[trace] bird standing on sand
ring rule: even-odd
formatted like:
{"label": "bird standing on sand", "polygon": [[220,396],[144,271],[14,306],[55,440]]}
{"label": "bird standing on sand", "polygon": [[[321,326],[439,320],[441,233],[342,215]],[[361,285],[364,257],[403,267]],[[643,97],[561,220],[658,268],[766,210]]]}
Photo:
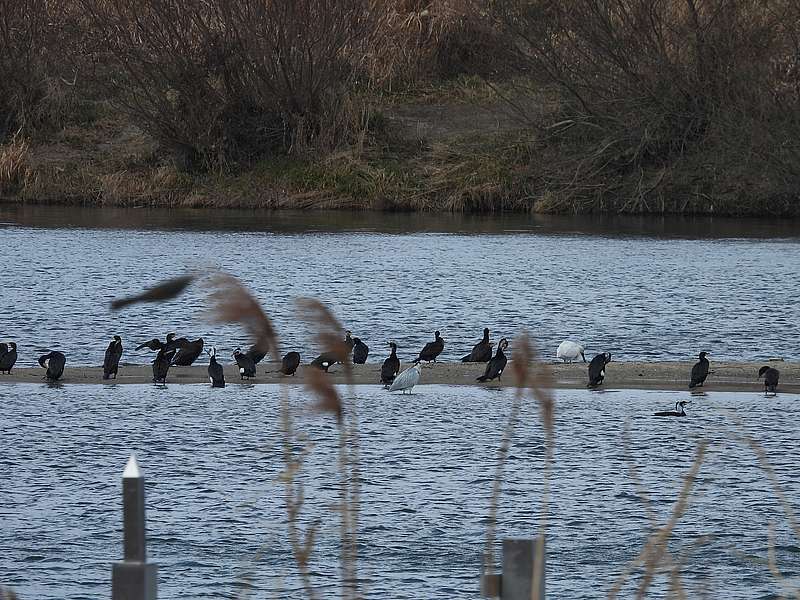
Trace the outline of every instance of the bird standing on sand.
{"label": "bird standing on sand", "polygon": [[489,362],[492,358],[492,345],[489,341],[489,329],[484,327],[482,340],[475,345],[470,353],[462,358],[460,362]]}
{"label": "bird standing on sand", "polygon": [[353,364],[365,364],[369,352],[369,348],[360,338],[356,337],[357,338],[353,338]]}
{"label": "bird standing on sand", "polygon": [[410,393],[415,385],[419,383],[421,375],[421,367],[419,364],[415,364],[398,375],[388,389],[390,392],[397,391],[407,392]]}
{"label": "bird standing on sand", "polygon": [[426,344],[418,356],[413,362],[416,364],[423,360],[429,362],[431,361],[436,362],[436,357],[443,351],[444,345],[444,340],[440,336],[440,331],[436,330],[435,333],[435,340]]}
{"label": "bird standing on sand", "polygon": [[391,352],[389,357],[384,362],[381,368],[381,383],[387,386],[392,384],[399,372],[400,368],[400,362],[396,352],[397,346],[395,342],[390,342]]}
{"label": "bird standing on sand", "polygon": [[108,380],[113,373],[114,379],[117,379],[118,367],[123,351],[122,341],[120,336],[114,335],[105,352],[103,366],[103,379]]}
{"label": "bird standing on sand", "polygon": [[654,413],[654,416],[666,416],[685,417],[686,415],[684,407],[687,403],[686,401],[675,402],[675,411],[666,411],[658,412]]}
{"label": "bird standing on sand", "polygon": [[256,365],[260,363],[264,358],[268,352],[262,350],[258,345],[254,344],[250,348],[247,353],[252,359]]}
{"label": "bird standing on sand", "polygon": [[310,364],[312,366],[324,370],[326,373],[330,367],[337,362],[337,354],[333,352],[324,352],[313,360]]}
{"label": "bird standing on sand", "polygon": [[241,379],[248,378],[252,378],[256,376],[256,365],[252,358],[249,354],[243,353],[240,348],[236,348],[233,354],[233,356],[239,369],[240,377]]}
{"label": "bird standing on sand", "polygon": [[174,342],[178,349],[173,359],[172,366],[191,366],[203,351],[204,345],[204,341],[202,337],[194,341],[177,342],[177,340]]}
{"label": "bird standing on sand", "polygon": [[564,362],[573,362],[579,356],[586,362],[583,345],[573,341],[565,340],[557,347],[557,358],[561,359]]}
{"label": "bird standing on sand", "polygon": [[611,353],[603,353],[595,356],[589,364],[588,368],[589,382],[586,386],[591,388],[596,387],[602,384],[605,376],[605,367],[611,360]]}
{"label": "bird standing on sand", "polygon": [[8,342],[8,344],[0,344],[0,373],[10,374],[11,370],[16,362],[17,358],[17,345],[13,342]]}
{"label": "bird standing on sand", "polygon": [[176,348],[169,348],[168,345],[162,345],[158,350],[158,352],[152,364],[153,378],[153,383],[166,383],[166,378],[176,351]]}
{"label": "bird standing on sand", "polygon": [[216,359],[216,348],[212,346],[211,351],[206,351],[210,358],[207,370],[212,388],[224,388],[225,386],[224,371],[222,365],[219,364]]}
{"label": "bird standing on sand", "polygon": [[691,373],[691,379],[689,385],[690,390],[698,386],[703,386],[706,379],[709,373],[709,360],[705,357],[709,354],[706,352],[700,352],[699,356],[699,360],[693,367]]}
{"label": "bird standing on sand", "polygon": [[498,348],[495,355],[488,363],[484,374],[476,379],[477,381],[482,382],[490,381],[496,378],[499,380],[507,364],[507,358],[504,353],[504,351],[508,346],[508,341],[503,337],[498,344]]}
{"label": "bird standing on sand", "polygon": [[763,376],[764,377],[765,395],[768,393],[777,394],[777,386],[779,381],[780,373],[777,369],[767,366],[763,366],[759,369],[758,374],[759,378]]}
{"label": "bird standing on sand", "polygon": [[45,376],[48,380],[53,381],[60,379],[63,374],[66,360],[65,356],[63,353],[56,351],[52,351],[47,354],[40,356],[38,362],[40,366],[47,369]]}
{"label": "bird standing on sand", "polygon": [[283,375],[294,375],[300,364],[301,358],[300,354],[298,352],[292,351],[283,356],[280,371]]}

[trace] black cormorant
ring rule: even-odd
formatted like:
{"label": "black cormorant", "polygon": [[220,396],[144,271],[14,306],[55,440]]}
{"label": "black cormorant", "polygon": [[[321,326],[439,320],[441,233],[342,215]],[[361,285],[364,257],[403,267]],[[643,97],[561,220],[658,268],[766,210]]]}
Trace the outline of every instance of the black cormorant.
{"label": "black cormorant", "polygon": [[138,351],[144,348],[146,348],[152,351],[157,351],[161,349],[165,345],[157,338],[153,338],[153,339],[143,343],[139,345],[135,348],[135,351]]}
{"label": "black cormorant", "polygon": [[187,341],[182,344],[177,341],[173,342],[179,347],[171,363],[175,366],[191,366],[203,351],[204,346],[204,342],[203,338],[199,338],[194,341]]}
{"label": "black cormorant", "polygon": [[415,364],[421,361],[431,362],[430,361],[436,362],[436,357],[443,351],[444,345],[444,340],[440,337],[440,333],[437,329],[435,332],[435,340],[426,344],[418,356],[413,362]]}
{"label": "black cormorant", "polygon": [[152,364],[153,376],[153,383],[166,383],[166,378],[176,351],[175,348],[168,349],[167,345],[162,345],[157,354]]}
{"label": "black cormorant", "polygon": [[770,393],[776,394],[777,387],[779,380],[780,373],[777,369],[767,366],[762,366],[759,370],[758,375],[764,377],[765,394]]}
{"label": "black cormorant", "polygon": [[699,360],[693,367],[691,373],[691,380],[689,384],[690,389],[699,386],[703,386],[709,372],[709,362],[706,357],[708,353],[706,352],[700,352],[699,356]]}
{"label": "black cormorant", "polygon": [[667,411],[657,412],[653,414],[656,416],[666,416],[685,417],[686,414],[683,407],[688,403],[685,401],[679,401],[681,402],[676,402],[674,411]]}
{"label": "black cormorant", "polygon": [[2,344],[4,351],[0,351],[0,373],[5,373],[9,374],[17,359],[17,345],[13,342],[9,342],[8,345]]}
{"label": "black cormorant", "polygon": [[258,345],[252,345],[247,353],[251,358],[256,365],[260,363],[264,359],[268,352],[262,350]]}
{"label": "black cormorant", "polygon": [[489,362],[492,358],[492,345],[489,341],[489,329],[484,327],[482,340],[475,345],[470,353],[461,359],[462,362]]}
{"label": "black cormorant", "polygon": [[242,351],[238,348],[233,352],[233,356],[239,369],[240,377],[241,379],[248,378],[256,377],[256,365],[252,358],[249,354],[241,352]]}
{"label": "black cormorant", "polygon": [[488,363],[484,374],[475,380],[482,382],[490,381],[496,378],[499,380],[507,364],[507,358],[504,353],[504,351],[508,346],[508,341],[503,337],[498,344],[498,348],[495,354]]}
{"label": "black cormorant", "polygon": [[63,374],[64,368],[66,361],[65,355],[63,353],[56,351],[52,351],[47,354],[40,356],[38,362],[40,366],[47,369],[45,376],[49,381],[57,381]]}
{"label": "black cormorant", "polygon": [[589,382],[586,386],[591,388],[598,386],[603,383],[605,372],[605,367],[611,360],[611,354],[606,352],[595,356],[589,364],[588,369]]}
{"label": "black cormorant", "polygon": [[389,357],[384,362],[381,368],[381,383],[388,386],[392,384],[400,369],[400,362],[396,352],[397,346],[395,342],[390,342],[391,352]]}
{"label": "black cormorant", "polygon": [[353,360],[354,364],[365,364],[369,352],[369,348],[360,338],[356,337],[357,338],[353,338]]}
{"label": "black cormorant", "polygon": [[113,373],[114,379],[116,379],[118,370],[119,362],[121,358],[123,351],[121,336],[115,335],[105,351],[103,367],[103,379],[107,381]]}
{"label": "black cormorant", "polygon": [[210,358],[207,370],[212,388],[224,388],[225,386],[224,371],[222,365],[219,364],[216,359],[216,348],[212,347],[210,352],[207,352]]}
{"label": "black cormorant", "polygon": [[301,358],[300,353],[293,351],[287,353],[282,359],[280,371],[283,375],[294,375],[300,364]]}
{"label": "black cormorant", "polygon": [[310,364],[312,366],[324,370],[326,373],[330,367],[337,362],[338,355],[333,352],[324,352],[313,360]]}

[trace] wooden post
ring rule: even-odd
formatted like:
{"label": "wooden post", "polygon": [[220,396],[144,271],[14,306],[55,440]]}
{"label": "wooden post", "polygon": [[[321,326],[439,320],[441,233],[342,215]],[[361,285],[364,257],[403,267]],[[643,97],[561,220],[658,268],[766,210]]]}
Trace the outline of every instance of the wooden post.
{"label": "wooden post", "polygon": [[[484,597],[501,598],[501,600],[545,600],[545,554],[544,542],[537,539],[504,539],[502,549],[502,573],[490,576],[484,575],[481,582],[481,592]],[[537,554],[537,543],[541,543],[541,552]]]}
{"label": "wooden post", "polygon": [[146,562],[146,534],[144,478],[139,468],[134,455],[130,456],[123,473],[123,515],[124,537],[124,561],[114,563],[112,567],[112,600],[157,600],[157,564]]}

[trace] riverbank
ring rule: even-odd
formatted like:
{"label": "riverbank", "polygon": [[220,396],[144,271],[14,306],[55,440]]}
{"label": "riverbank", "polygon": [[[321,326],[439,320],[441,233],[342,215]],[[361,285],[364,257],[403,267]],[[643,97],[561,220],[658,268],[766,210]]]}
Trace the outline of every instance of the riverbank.
{"label": "riverbank", "polygon": [[169,151],[125,112],[104,101],[90,104],[82,118],[44,136],[14,139],[0,146],[0,203],[108,207],[133,207],[298,210],[344,210],[424,212],[575,214],[583,213],[742,216],[800,216],[800,206],[785,186],[763,181],[765,173],[729,169],[713,163],[711,152],[703,150],[668,166],[627,170],[597,180],[573,183],[575,164],[596,150],[592,140],[553,137],[551,126],[561,120],[559,97],[549,90],[522,93],[513,82],[496,83],[471,75],[398,94],[384,94],[369,101],[367,126],[361,143],[326,151],[272,155],[227,169],[185,170]]}
{"label": "riverbank", "polygon": [[[607,368],[603,389],[645,389],[686,391],[693,362],[611,362]],[[764,362],[715,362],[704,388],[709,391],[763,391],[763,380],[757,379],[757,371]],[[475,380],[485,369],[484,364],[442,363],[423,364],[421,384],[470,385],[490,386],[513,385],[512,364],[507,367],[507,376],[502,383],[479,384]],[[121,365],[118,380],[102,381],[102,367],[67,367],[61,382],[65,384],[147,384],[152,382],[151,365]],[[282,383],[301,386],[306,381],[305,374],[311,367],[301,366],[295,376],[282,376],[278,371],[279,363],[263,363],[259,365],[257,378],[241,381],[235,365],[224,365],[226,382],[230,384],[269,384]],[[554,373],[554,388],[584,388],[587,381],[587,365],[583,363],[547,365]],[[172,367],[166,380],[169,385],[208,383],[206,365],[187,367]],[[781,370],[780,392],[800,393],[800,363],[774,362],[767,363]],[[10,375],[0,375],[0,383],[42,383],[43,370],[39,368],[15,368]],[[377,384],[380,379],[380,363],[353,366],[353,383],[361,385]],[[336,384],[346,384],[343,366],[338,365],[330,370],[331,381]]]}

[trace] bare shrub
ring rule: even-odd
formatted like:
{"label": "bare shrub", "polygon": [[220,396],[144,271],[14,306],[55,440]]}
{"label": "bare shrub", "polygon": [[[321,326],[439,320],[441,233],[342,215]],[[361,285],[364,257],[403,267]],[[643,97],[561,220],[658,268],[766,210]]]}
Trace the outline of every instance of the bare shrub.
{"label": "bare shrub", "polygon": [[[106,32],[110,52],[121,73],[112,82],[118,100],[148,132],[176,153],[179,165],[186,170],[221,168],[273,152],[289,150],[300,136],[315,143],[323,128],[336,124],[348,86],[351,61],[364,37],[369,37],[371,12],[369,0],[322,1],[259,0],[177,0],[167,3],[150,0],[81,0],[97,29]],[[335,141],[347,134],[336,130],[328,137]]]}
{"label": "bare shrub", "polygon": [[[682,196],[683,208],[696,203],[701,193],[722,194],[731,183],[729,171],[738,169],[744,188],[763,186],[778,194],[789,190],[790,175],[798,175],[798,154],[794,142],[800,129],[796,114],[800,103],[798,62],[799,7],[788,0],[749,1],[719,0],[619,0],[611,3],[580,0],[565,3],[515,0],[495,4],[495,14],[524,51],[527,65],[544,81],[554,84],[563,92],[564,104],[558,118],[559,124],[545,131],[545,143],[557,148],[559,165],[547,176],[569,208],[582,209],[610,200],[621,210],[646,211],[665,209],[658,192],[666,186]],[[724,185],[697,184],[701,177]]]}

